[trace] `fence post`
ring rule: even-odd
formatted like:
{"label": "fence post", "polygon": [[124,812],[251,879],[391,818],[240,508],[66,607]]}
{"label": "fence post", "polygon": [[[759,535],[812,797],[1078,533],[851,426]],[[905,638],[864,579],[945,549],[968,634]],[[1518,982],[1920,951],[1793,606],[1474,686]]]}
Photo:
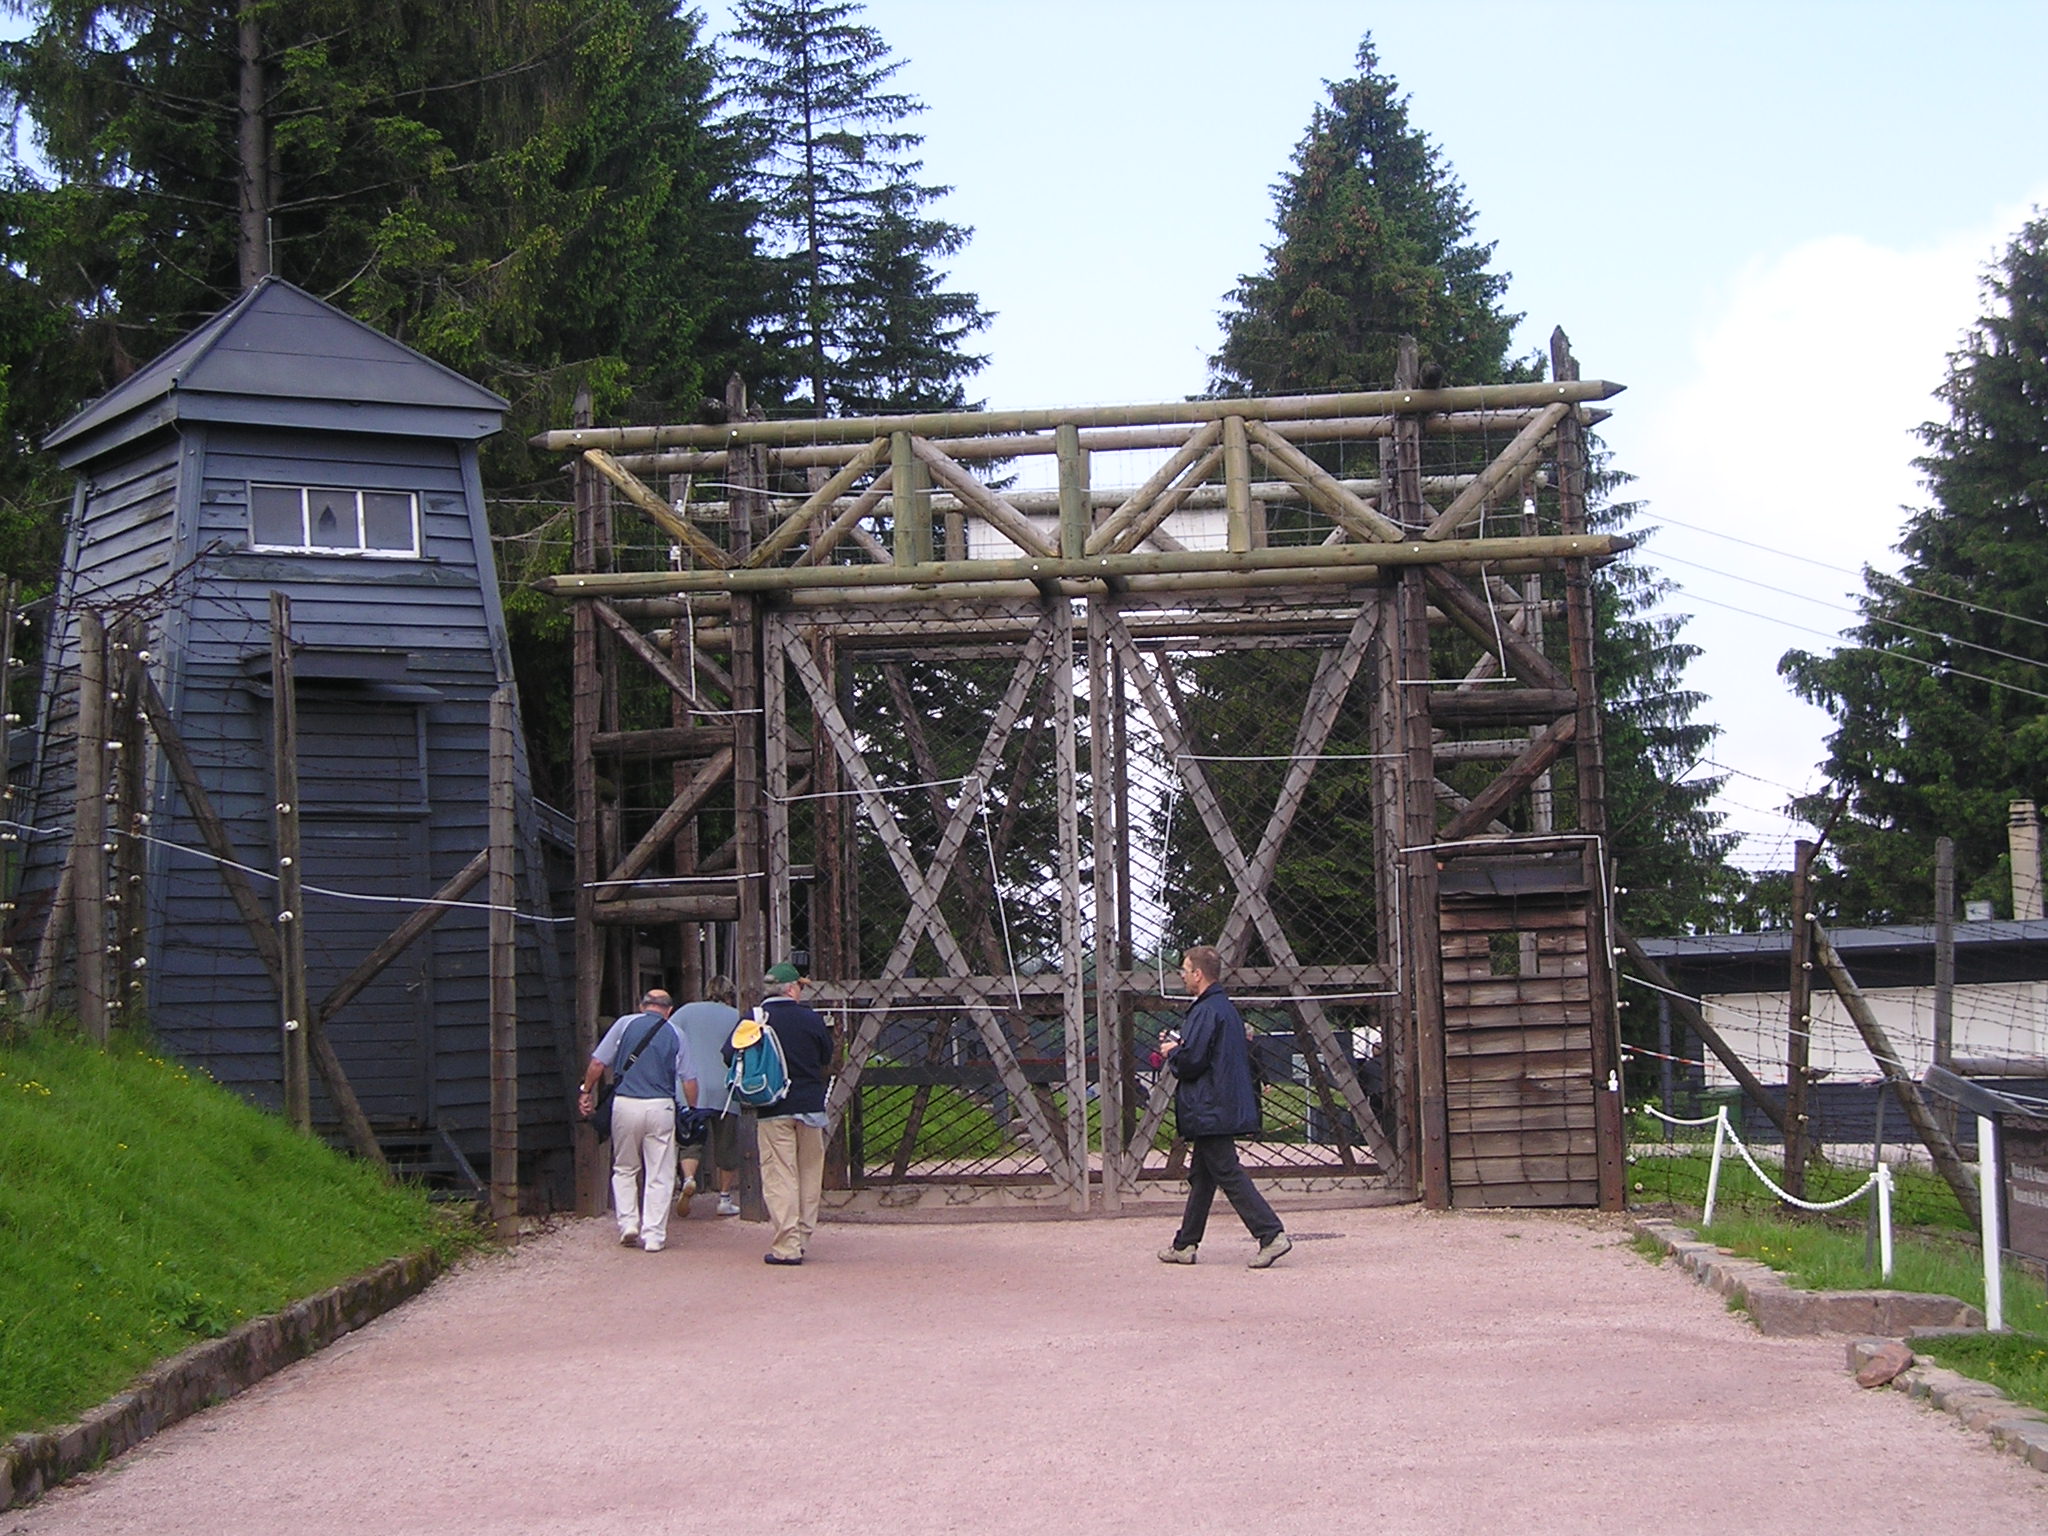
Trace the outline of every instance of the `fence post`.
{"label": "fence post", "polygon": [[1978,1187],[1981,1207],[1980,1225],[1985,1275],[1985,1314],[1987,1331],[1997,1332],[2004,1330],[2002,1284],[2002,1244],[1998,1132],[1996,1120],[1980,1114],[1977,1119],[1979,1151]]}
{"label": "fence post", "polygon": [[1710,1164],[1710,1170],[1702,1218],[1702,1229],[1711,1227],[1717,1202],[1718,1185],[1723,1153],[1724,1138],[1728,1130],[1727,1111],[1725,1105],[1717,1107],[1715,1119],[1715,1135]]}
{"label": "fence post", "polygon": [[1792,879],[1792,936],[1789,985],[1784,1180],[1786,1190],[1800,1199],[1806,1195],[1805,1166],[1809,1149],[1809,1067],[1812,1020],[1811,974],[1813,953],[1810,879],[1816,843],[1800,839],[1795,845],[1795,861]]}
{"label": "fence post", "polygon": [[78,613],[79,695],[75,749],[76,758],[72,896],[77,1010],[83,1030],[91,1040],[105,1045],[109,1032],[106,932],[106,770],[108,725],[107,636],[100,614],[86,608]]}
{"label": "fence post", "polygon": [[311,1129],[302,873],[300,863],[295,676],[291,635],[291,604],[285,592],[271,592],[271,657],[275,846],[278,880],[278,921],[281,956],[282,1082],[285,1114],[291,1126],[305,1133]]}
{"label": "fence post", "polygon": [[517,992],[514,768],[512,684],[504,683],[493,696],[490,704],[489,791],[489,905],[490,1210],[496,1233],[501,1240],[517,1239],[519,1211],[518,1158],[519,1069],[517,1043]]}

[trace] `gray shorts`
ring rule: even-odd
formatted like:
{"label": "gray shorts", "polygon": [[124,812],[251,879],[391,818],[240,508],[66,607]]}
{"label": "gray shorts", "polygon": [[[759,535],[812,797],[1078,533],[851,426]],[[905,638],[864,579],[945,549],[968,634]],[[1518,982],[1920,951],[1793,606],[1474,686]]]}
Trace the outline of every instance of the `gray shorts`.
{"label": "gray shorts", "polygon": [[736,1114],[720,1114],[711,1119],[709,1131],[709,1152],[714,1166],[720,1170],[737,1171],[742,1165],[740,1138],[740,1117]]}

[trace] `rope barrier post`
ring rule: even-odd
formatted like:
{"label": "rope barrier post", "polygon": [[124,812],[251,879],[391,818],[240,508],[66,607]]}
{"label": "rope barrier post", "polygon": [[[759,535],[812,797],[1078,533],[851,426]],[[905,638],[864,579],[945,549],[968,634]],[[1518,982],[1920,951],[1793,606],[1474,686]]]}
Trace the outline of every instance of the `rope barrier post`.
{"label": "rope barrier post", "polygon": [[1876,1204],[1878,1219],[1881,1271],[1881,1277],[1888,1281],[1893,1277],[1892,1172],[1889,1165],[1880,1163],[1876,1170]]}
{"label": "rope barrier post", "polygon": [[1997,1124],[1991,1117],[1980,1114],[1977,1119],[1979,1151],[1979,1186],[1981,1209],[1981,1230],[1985,1277],[1985,1314],[1987,1331],[1998,1332],[2004,1330],[2002,1284],[2002,1243],[1997,1134]]}
{"label": "rope barrier post", "polygon": [[1728,1130],[1726,1105],[1717,1107],[1714,1123],[1715,1134],[1702,1222],[1703,1228],[1710,1228],[1713,1223],[1718,1191],[1718,1185],[1723,1153],[1724,1136]]}

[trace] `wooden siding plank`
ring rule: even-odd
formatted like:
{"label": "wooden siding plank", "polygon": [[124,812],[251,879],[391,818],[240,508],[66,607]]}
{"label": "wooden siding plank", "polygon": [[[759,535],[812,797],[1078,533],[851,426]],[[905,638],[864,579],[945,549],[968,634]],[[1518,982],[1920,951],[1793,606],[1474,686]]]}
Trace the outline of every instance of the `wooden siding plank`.
{"label": "wooden siding plank", "polygon": [[1464,906],[1451,898],[1443,904],[1441,922],[1444,929],[1459,933],[1486,932],[1522,932],[1552,929],[1583,928],[1585,917],[1581,907],[1525,904],[1509,910],[1496,905]]}

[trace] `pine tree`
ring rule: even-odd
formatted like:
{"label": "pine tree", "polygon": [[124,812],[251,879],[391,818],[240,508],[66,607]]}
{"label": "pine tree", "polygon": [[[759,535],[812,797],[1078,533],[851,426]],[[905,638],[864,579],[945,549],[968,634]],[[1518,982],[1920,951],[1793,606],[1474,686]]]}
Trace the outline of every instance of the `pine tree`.
{"label": "pine tree", "polygon": [[[1389,386],[1401,337],[1412,335],[1449,384],[1484,384],[1537,377],[1536,365],[1509,356],[1519,315],[1503,310],[1509,277],[1490,268],[1494,246],[1474,241],[1476,214],[1442,154],[1410,119],[1409,100],[1385,71],[1369,36],[1358,47],[1356,77],[1331,84],[1275,193],[1275,238],[1263,271],[1243,278],[1228,297],[1223,345],[1211,362],[1211,388],[1223,394],[1356,390]],[[1740,883],[1724,861],[1733,842],[1707,804],[1720,780],[1690,776],[1718,730],[1694,719],[1702,697],[1681,687],[1684,667],[1697,650],[1679,639],[1684,620],[1653,613],[1669,587],[1625,559],[1596,576],[1596,668],[1603,694],[1610,847],[1623,872],[1622,917],[1639,932],[1663,932],[1720,925]],[[1330,903],[1369,834],[1369,810],[1333,804],[1321,808],[1314,824],[1353,843],[1351,856],[1322,854],[1284,867],[1283,880],[1300,883],[1309,902]],[[1602,528],[1623,529],[1640,509],[1617,498],[1628,480],[1603,460],[1594,476],[1591,515]],[[1211,710],[1251,664],[1232,656],[1205,663],[1199,680]],[[1470,641],[1455,632],[1438,641],[1438,674],[1455,676],[1477,656]],[[1432,470],[1471,471],[1455,441],[1434,438],[1425,446]],[[1363,720],[1341,729],[1329,751],[1368,751]],[[1445,779],[1475,791],[1488,770],[1449,765]],[[1198,849],[1180,854],[1198,871],[1206,855]],[[1370,905],[1370,891],[1348,897],[1354,909]],[[1258,750],[1286,751],[1276,736]]]}
{"label": "pine tree", "polygon": [[1389,386],[1401,337],[1426,338],[1427,354],[1452,384],[1494,382],[1503,376],[1518,316],[1501,310],[1509,275],[1490,271],[1494,245],[1473,243],[1474,213],[1435,145],[1409,122],[1408,99],[1381,67],[1369,34],[1358,47],[1355,77],[1328,85],[1329,101],[1316,107],[1289,174],[1276,185],[1275,239],[1265,271],[1244,277],[1230,295],[1223,346],[1210,361],[1213,391],[1222,394],[1269,394],[1315,390],[1363,390]]}
{"label": "pine tree", "polygon": [[1916,462],[1932,501],[1909,516],[1897,546],[1905,561],[1897,577],[1866,568],[1861,622],[1833,654],[1789,651],[1779,665],[1800,696],[1827,709],[1836,722],[1824,765],[1831,789],[1802,809],[1812,819],[1827,819],[1838,797],[1847,796],[1818,885],[1821,900],[1844,920],[1886,921],[1920,917],[1931,911],[1936,838],[1955,839],[1958,891],[2004,903],[2010,898],[2005,826],[2010,799],[2048,797],[2048,553],[2048,219],[2036,218],[2022,227],[1984,283],[1986,310],[1954,355],[1938,395],[1949,415],[1920,429],[1928,452]]}
{"label": "pine tree", "polygon": [[782,263],[785,287],[773,337],[786,351],[795,404],[816,414],[962,408],[965,382],[986,359],[961,349],[990,319],[973,294],[944,290],[936,264],[961,250],[972,231],[929,216],[926,209],[949,189],[919,184],[921,136],[903,126],[923,108],[913,97],[885,89],[902,66],[875,30],[856,21],[861,7],[847,0],[744,0],[733,39],[747,48],[731,65],[738,120],[754,140],[763,224]]}
{"label": "pine tree", "polygon": [[[666,0],[491,0],[453,9],[416,0],[39,0],[28,37],[0,47],[0,98],[27,115],[49,181],[28,164],[11,167],[31,211],[4,255],[71,324],[73,357],[38,383],[70,405],[108,386],[229,301],[252,278],[244,188],[253,178],[262,217],[254,270],[272,270],[509,396],[515,405],[497,476],[531,473],[519,444],[529,430],[564,417],[577,386],[592,385],[601,411],[672,413],[743,359],[760,276],[749,233],[750,208],[735,188],[744,153],[714,118],[715,59]],[[257,122],[236,106],[246,85]]]}

